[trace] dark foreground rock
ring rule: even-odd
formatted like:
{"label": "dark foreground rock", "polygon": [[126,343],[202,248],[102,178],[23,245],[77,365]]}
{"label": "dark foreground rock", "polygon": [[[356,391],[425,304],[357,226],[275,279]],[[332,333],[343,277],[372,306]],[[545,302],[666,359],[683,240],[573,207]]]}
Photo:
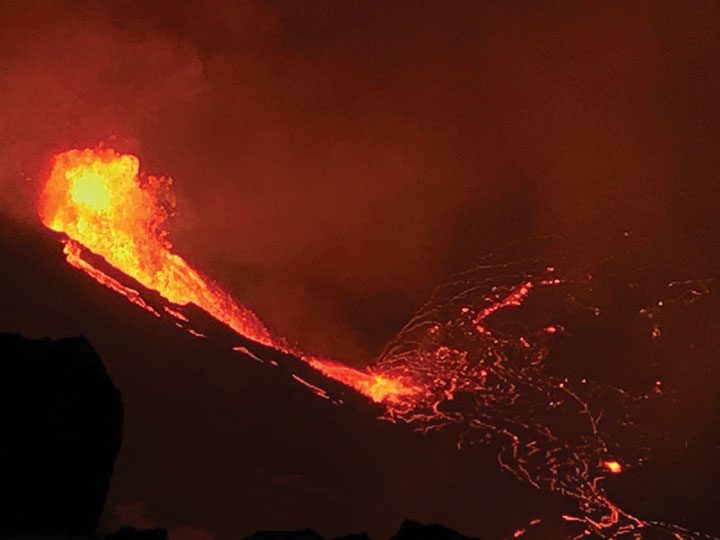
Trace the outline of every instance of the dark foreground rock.
{"label": "dark foreground rock", "polygon": [[[0,333],[0,472],[0,539],[24,537],[67,539],[91,538],[103,509],[115,460],[121,444],[123,412],[120,394],[111,381],[98,355],[84,338],[30,340],[14,334]],[[424,525],[407,520],[391,540],[474,540],[440,525]],[[294,531],[259,531],[245,540],[324,540],[312,528]],[[127,527],[105,537],[105,540],[168,540],[168,533],[162,529],[139,530]],[[366,532],[338,537],[333,540],[370,540]]]}
{"label": "dark foreground rock", "polygon": [[95,529],[103,509],[115,459],[120,447],[122,432],[122,403],[120,394],[111,381],[98,355],[84,338],[69,338],[56,341],[26,339],[18,335],[0,333],[0,464],[0,537],[33,536],[54,537],[90,535]]}
{"label": "dark foreground rock", "polygon": [[365,532],[361,532],[363,533],[345,535],[341,537],[337,537],[333,540],[370,540],[369,536]]}
{"label": "dark foreground rock", "polygon": [[[406,520],[401,526],[398,532],[389,540],[480,540],[479,538],[467,537],[453,530],[443,526],[435,524],[424,525],[411,520]],[[318,533],[311,529],[304,529],[296,531],[259,531],[244,540],[324,540]],[[337,537],[333,540],[370,540],[366,533],[360,533],[358,534],[351,534],[341,537]]]}
{"label": "dark foreground rock", "polygon": [[158,528],[152,529],[138,530],[132,527],[125,527],[115,532],[104,537],[104,540],[168,540],[168,535],[166,530]]}
{"label": "dark foreground rock", "polygon": [[480,540],[479,538],[467,537],[449,528],[436,524],[423,525],[411,520],[406,520],[401,526],[399,532],[390,540]]}
{"label": "dark foreground rock", "polygon": [[289,531],[260,531],[255,533],[245,540],[324,540],[318,533],[311,529],[301,529],[303,530]]}

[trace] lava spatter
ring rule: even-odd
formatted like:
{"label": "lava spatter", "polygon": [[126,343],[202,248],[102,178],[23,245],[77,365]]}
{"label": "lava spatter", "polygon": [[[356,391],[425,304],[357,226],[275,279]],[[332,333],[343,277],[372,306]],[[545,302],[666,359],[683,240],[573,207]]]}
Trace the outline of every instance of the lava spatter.
{"label": "lava spatter", "polygon": [[[194,304],[244,337],[261,344],[297,356],[326,376],[344,383],[376,402],[390,401],[416,392],[416,388],[399,378],[391,378],[379,373],[356,369],[331,361],[315,358],[287,345],[286,341],[273,335],[253,312],[238,303],[220,286],[204,276],[173,251],[164,226],[175,204],[168,191],[172,181],[170,178],[141,175],[138,157],[128,154],[121,154],[109,148],[67,150],[54,157],[52,168],[41,195],[38,210],[43,223],[50,229],[65,233],[69,238],[65,250],[68,262],[102,284],[125,296],[132,302],[149,311],[153,311],[134,290],[123,286],[82,258],[81,246],[103,259],[144,286],[155,291],[175,306]],[[167,306],[171,314],[178,309]]]}
{"label": "lava spatter", "polygon": [[[552,352],[556,341],[563,338],[564,326],[545,318],[541,301],[526,310],[536,314],[500,318],[510,308],[522,309],[534,301],[533,295],[547,293],[547,313],[563,312],[561,304],[575,304],[574,309],[596,314],[602,310],[578,303],[576,290],[591,290],[587,283],[558,277],[554,268],[545,267],[530,259],[512,264],[486,265],[467,271],[455,281],[443,286],[388,345],[375,366],[388,374],[411,375],[423,385],[425,391],[399,407],[388,403],[388,417],[407,423],[424,432],[452,425],[461,430],[461,445],[488,444],[497,449],[499,466],[522,482],[569,497],[577,503],[578,513],[561,517],[571,531],[566,538],[689,540],[710,537],[668,524],[644,520],[625,511],[613,501],[603,485],[606,478],[624,473],[626,465],[614,452],[621,450],[609,434],[615,427],[637,429],[624,415],[635,403],[660,396],[658,380],[642,395],[634,396],[621,388],[599,384],[587,379],[559,376],[553,366]],[[531,526],[514,531],[513,538],[524,536]],[[675,295],[684,299],[682,290]],[[615,409],[617,418],[609,418]]]}
{"label": "lava spatter", "polygon": [[[573,538],[634,539],[670,538],[688,540],[701,536],[676,526],[643,520],[628,513],[614,503],[602,485],[606,477],[622,474],[629,462],[607,438],[608,413],[602,399],[614,399],[621,409],[634,398],[622,389],[560,375],[547,367],[554,342],[565,335],[565,323],[551,316],[555,309],[525,321],[505,315],[525,310],[547,291],[561,291],[571,282],[552,267],[525,260],[516,264],[486,265],[472,269],[441,288],[388,345],[378,359],[362,370],[335,361],[313,357],[273,335],[257,316],[175,253],[167,237],[166,222],[173,209],[169,178],[142,175],[137,157],[105,148],[66,151],[56,156],[37,208],[43,223],[50,229],[64,233],[67,262],[157,317],[163,310],[190,333],[203,337],[190,327],[181,307],[192,303],[248,340],[294,355],[324,376],[338,381],[384,407],[386,420],[405,422],[422,433],[454,424],[462,430],[460,446],[483,443],[497,446],[499,466],[522,482],[567,496],[577,503],[577,514],[562,516],[562,521],[576,528]],[[164,298],[168,303],[155,310],[138,291],[114,279],[83,256],[85,250],[105,260],[108,264]],[[294,374],[294,378],[322,398],[329,398],[325,390]],[[539,519],[512,534],[516,539],[538,529]],[[639,313],[654,321],[663,304]],[[688,287],[691,301],[702,291]],[[563,292],[557,296],[576,301],[571,293]],[[599,308],[585,305],[581,308],[600,314]],[[658,381],[650,393],[661,395]],[[257,360],[263,360],[239,346]]]}

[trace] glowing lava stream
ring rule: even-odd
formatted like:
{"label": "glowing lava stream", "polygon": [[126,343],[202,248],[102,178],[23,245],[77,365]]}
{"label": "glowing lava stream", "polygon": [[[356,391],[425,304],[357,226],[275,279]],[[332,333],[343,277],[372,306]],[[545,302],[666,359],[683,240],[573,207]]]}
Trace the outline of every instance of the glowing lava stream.
{"label": "glowing lava stream", "polygon": [[[609,395],[625,396],[625,392],[553,375],[545,370],[551,336],[565,333],[562,325],[552,324],[534,329],[517,324],[498,327],[489,319],[501,309],[522,305],[538,288],[563,284],[550,267],[515,272],[512,265],[478,267],[462,274],[416,313],[370,368],[359,370],[334,361],[311,357],[271,333],[256,315],[174,253],[164,225],[175,204],[169,190],[172,179],[141,175],[138,157],[104,148],[66,151],[55,156],[37,209],[44,225],[67,236],[64,250],[68,263],[159,318],[161,313],[145,301],[140,293],[103,272],[82,256],[86,249],[171,303],[161,307],[181,323],[189,322],[178,306],[194,304],[247,339],[295,356],[325,376],[345,384],[385,408],[388,419],[401,420],[424,432],[454,424],[464,430],[459,444],[499,444],[498,464],[506,471],[536,488],[560,493],[577,501],[580,516],[562,515],[562,521],[583,528],[574,538],[692,540],[701,536],[672,524],[641,520],[622,510],[610,499],[601,482],[609,474],[621,474],[630,462],[613,458],[598,424],[603,412],[594,411],[588,398]],[[293,378],[326,399],[327,392],[293,374]],[[495,268],[500,274],[489,279],[483,270]],[[233,348],[259,360],[252,352],[240,346]],[[457,395],[463,396],[461,410],[453,403]],[[514,539],[525,535],[526,527],[513,533]],[[535,519],[527,527],[535,527],[541,520]]]}
{"label": "glowing lava stream", "polygon": [[[557,492],[576,500],[581,516],[562,515],[564,521],[584,528],[575,538],[689,540],[700,536],[672,524],[641,520],[618,508],[601,485],[607,474],[621,474],[627,462],[614,459],[597,425],[602,415],[591,411],[585,378],[579,384],[544,371],[550,335],[564,332],[564,327],[555,323],[534,331],[514,324],[495,329],[488,319],[499,310],[523,304],[531,293],[542,286],[562,284],[551,267],[529,273],[524,269],[510,280],[486,281],[479,266],[444,287],[443,293],[421,309],[386,348],[372,367],[361,370],[333,361],[308,356],[271,333],[253,312],[236,302],[233,297],[174,253],[164,225],[174,205],[169,189],[172,179],[141,175],[138,157],[103,148],[67,151],[56,155],[37,208],[44,225],[68,236],[64,250],[68,263],[157,317],[161,314],[135,290],[110,277],[83,257],[84,248],[173,304],[162,308],[181,322],[188,320],[177,307],[193,303],[243,337],[279,351],[295,355],[317,371],[352,388],[373,401],[383,405],[389,418],[402,420],[423,432],[454,424],[464,429],[460,443],[499,443],[498,462],[503,469],[536,488]],[[296,380],[325,398],[325,391],[293,374]],[[463,395],[462,411],[453,403],[457,395]],[[526,528],[515,531],[514,538],[524,535]],[[246,348],[234,347],[256,359]],[[511,272],[510,265],[502,265],[502,272]]]}
{"label": "glowing lava stream", "polygon": [[174,304],[180,305],[195,304],[242,336],[266,346],[295,355],[326,376],[344,383],[376,402],[392,403],[419,392],[420,388],[408,384],[401,377],[388,377],[370,370],[359,370],[331,361],[310,357],[288,346],[284,340],[274,337],[254,313],[238,303],[218,285],[205,278],[182,258],[174,254],[164,226],[174,202],[169,192],[170,178],[140,175],[139,158],[129,154],[119,154],[111,148],[74,149],[56,155],[53,160],[52,169],[41,196],[38,211],[43,223],[50,229],[65,233],[70,239],[64,248],[68,263],[82,270],[100,283],[125,296],[132,302],[158,316],[157,312],[143,300],[138,292],[121,284],[83,259],[81,245],[103,258],[111,265]]}

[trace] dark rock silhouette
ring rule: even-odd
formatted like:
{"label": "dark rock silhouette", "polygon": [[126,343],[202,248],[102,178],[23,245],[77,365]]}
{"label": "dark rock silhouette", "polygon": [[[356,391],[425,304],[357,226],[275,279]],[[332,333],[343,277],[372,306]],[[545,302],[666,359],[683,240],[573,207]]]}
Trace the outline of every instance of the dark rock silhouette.
{"label": "dark rock silhouette", "polygon": [[132,527],[125,527],[117,531],[104,537],[104,540],[168,540],[168,533],[163,529],[156,528],[154,529],[138,530]]}
{"label": "dark rock silhouette", "polygon": [[293,531],[259,531],[246,538],[246,540],[324,540],[318,533],[313,530],[308,528],[308,529]]}
{"label": "dark rock silhouette", "polygon": [[95,529],[103,509],[116,456],[121,445],[123,412],[120,394],[109,377],[99,356],[84,338],[68,338],[55,341],[26,339],[18,335],[0,333],[0,472],[0,537],[33,536],[54,537],[90,535]]}
{"label": "dark rock silhouette", "polygon": [[[47,538],[88,537],[95,531],[104,505],[115,460],[121,444],[123,412],[121,397],[108,375],[99,356],[84,338],[66,338],[55,341],[27,339],[15,334],[0,333],[0,433],[3,443],[0,447],[0,476],[2,483],[0,494],[0,538],[31,536]],[[423,525],[408,519],[390,540],[480,540],[466,537],[448,528],[435,524]],[[293,531],[259,531],[245,540],[324,540],[312,528]],[[168,540],[168,533],[162,529],[139,530],[127,526],[107,536],[104,540]],[[333,540],[371,540],[365,532],[337,537]]]}
{"label": "dark rock silhouette", "polygon": [[370,540],[369,536],[364,532],[361,533],[345,535],[341,537],[337,537],[332,540]]}
{"label": "dark rock silhouette", "polygon": [[[480,540],[479,538],[467,537],[449,528],[436,524],[424,525],[411,520],[405,520],[398,531],[390,540]],[[310,528],[296,531],[259,531],[244,540],[324,540],[319,534]],[[366,533],[358,533],[334,538],[334,540],[370,540]]]}
{"label": "dark rock silhouette", "polygon": [[389,540],[480,540],[479,538],[467,537],[449,528],[436,524],[423,525],[411,520],[406,520],[401,526],[397,534]]}

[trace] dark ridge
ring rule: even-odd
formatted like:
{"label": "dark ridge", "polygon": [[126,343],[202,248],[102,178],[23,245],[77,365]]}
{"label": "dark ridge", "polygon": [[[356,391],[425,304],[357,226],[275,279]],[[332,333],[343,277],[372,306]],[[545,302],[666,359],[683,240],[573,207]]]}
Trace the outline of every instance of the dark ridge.
{"label": "dark ridge", "polygon": [[[383,407],[370,402],[364,397],[341,383],[327,378],[297,357],[254,342],[239,335],[230,328],[194,304],[179,306],[168,302],[157,292],[148,288],[109,264],[105,260],[82,247],[82,258],[99,270],[123,285],[137,291],[145,302],[158,312],[166,325],[173,326],[178,322],[165,312],[165,308],[169,307],[181,311],[189,318],[189,322],[181,322],[181,327],[200,333],[217,348],[224,348],[227,352],[238,345],[263,359],[267,367],[275,365],[287,376],[295,375],[327,392],[329,398],[338,403],[342,402],[375,417],[381,416]],[[64,241],[67,237],[61,233],[48,232],[57,241]],[[88,283],[92,288],[103,287],[88,279]],[[55,247],[56,252],[61,251],[59,247]],[[80,272],[72,268],[73,273]],[[132,310],[138,310],[135,305]]]}
{"label": "dark ridge", "polygon": [[353,533],[345,535],[341,537],[337,537],[332,540],[371,540],[368,535],[367,533],[363,532],[361,533]]}
{"label": "dark ridge", "polygon": [[[390,540],[480,540],[479,538],[467,537],[453,530],[438,524],[430,524],[424,525],[411,520],[405,520],[399,530]],[[319,534],[310,528],[296,531],[261,531],[249,536],[244,540],[324,540]],[[357,534],[351,534],[334,538],[334,540],[371,540],[365,532]]]}
{"label": "dark ridge", "polygon": [[401,526],[397,534],[389,540],[480,540],[479,538],[471,537],[467,537],[453,530],[438,524],[432,524],[424,525],[411,520],[405,520]]}
{"label": "dark ridge", "polygon": [[125,527],[104,537],[104,540],[168,540],[168,532],[163,529],[158,528],[142,530],[138,530],[133,527]]}
{"label": "dark ridge", "polygon": [[123,412],[121,396],[109,377],[100,358],[84,337],[66,338],[54,341],[48,339],[32,340],[13,334],[0,333],[0,476],[2,483],[0,494],[0,537],[32,536],[83,536],[91,534],[96,528],[103,509],[115,460],[121,444]]}
{"label": "dark ridge", "polygon": [[295,531],[259,531],[246,538],[246,540],[324,540],[318,533],[309,528]]}

